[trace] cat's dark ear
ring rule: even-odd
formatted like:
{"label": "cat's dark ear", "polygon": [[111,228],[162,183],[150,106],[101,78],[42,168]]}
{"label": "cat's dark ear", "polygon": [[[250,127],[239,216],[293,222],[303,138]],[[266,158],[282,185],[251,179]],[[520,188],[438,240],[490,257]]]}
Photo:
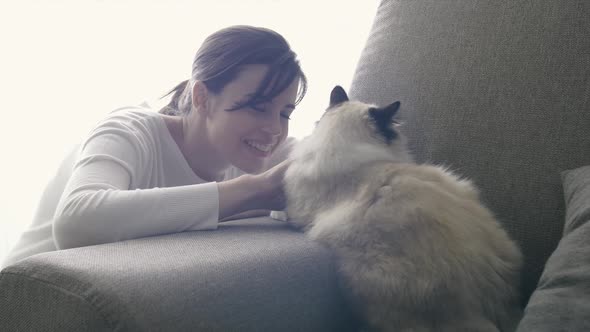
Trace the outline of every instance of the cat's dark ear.
{"label": "cat's dark ear", "polygon": [[349,99],[344,89],[340,86],[335,86],[337,87],[334,87],[330,95],[330,102],[329,107],[332,107],[336,105],[344,102],[349,101]]}
{"label": "cat's dark ear", "polygon": [[397,133],[392,129],[392,124],[396,123],[393,119],[400,107],[400,103],[401,102],[397,101],[383,108],[370,108],[369,113],[371,117],[375,122],[378,130],[388,143],[392,143],[390,142],[397,137]]}
{"label": "cat's dark ear", "polygon": [[400,107],[400,103],[401,102],[397,101],[383,108],[371,108],[369,111],[370,114],[375,120],[378,124],[381,123],[388,125],[395,121],[393,119]]}

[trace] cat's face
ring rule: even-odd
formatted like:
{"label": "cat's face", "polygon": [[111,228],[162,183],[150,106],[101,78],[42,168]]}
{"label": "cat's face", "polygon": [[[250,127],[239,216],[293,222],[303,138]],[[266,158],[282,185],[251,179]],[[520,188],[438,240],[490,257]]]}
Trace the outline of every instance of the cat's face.
{"label": "cat's face", "polygon": [[350,101],[346,93],[340,86],[336,86],[332,91],[330,98],[330,105],[318,123],[314,131],[314,136],[319,136],[326,139],[331,145],[348,144],[374,144],[392,147],[396,145],[403,144],[401,135],[396,129],[397,123],[394,118],[400,106],[399,101],[382,108],[376,106],[355,101]]}

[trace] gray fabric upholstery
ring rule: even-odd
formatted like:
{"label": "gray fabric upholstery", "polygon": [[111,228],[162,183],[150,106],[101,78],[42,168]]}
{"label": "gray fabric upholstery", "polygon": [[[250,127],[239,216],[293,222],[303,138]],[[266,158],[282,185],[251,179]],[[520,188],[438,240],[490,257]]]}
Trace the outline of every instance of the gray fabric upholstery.
{"label": "gray fabric upholstery", "polygon": [[590,331],[590,166],[581,168],[563,173],[564,188],[567,216],[564,234],[557,248],[548,260],[538,286],[531,297],[522,320],[519,325],[518,332]]}
{"label": "gray fabric upholstery", "polygon": [[402,1],[385,0],[381,4],[369,38],[360,59],[350,91],[351,98],[382,105],[401,100],[402,131],[408,136],[410,148],[419,162],[427,161],[448,166],[473,180],[481,190],[483,199],[521,246],[525,255],[524,292],[528,296],[535,287],[546,260],[561,238],[564,216],[563,198],[559,173],[564,170],[590,164],[590,96],[590,2],[582,0],[511,1],[452,1],[448,0]]}
{"label": "gray fabric upholstery", "polygon": [[124,331],[346,331],[354,328],[335,284],[334,265],[328,252],[285,224],[268,218],[261,218],[223,224],[217,231],[184,233],[47,253],[28,258],[4,269],[0,277],[0,331],[72,331],[95,330]]}
{"label": "gray fabric upholstery", "polygon": [[0,274],[0,331],[112,331],[106,320],[93,307],[90,303],[80,296],[55,285],[50,280],[39,280],[21,274],[4,273]]}

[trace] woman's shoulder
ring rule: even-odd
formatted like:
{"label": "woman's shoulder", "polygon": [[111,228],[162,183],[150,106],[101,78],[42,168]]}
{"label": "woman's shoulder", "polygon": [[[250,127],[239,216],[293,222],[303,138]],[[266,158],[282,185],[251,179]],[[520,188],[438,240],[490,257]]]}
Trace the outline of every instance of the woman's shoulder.
{"label": "woman's shoulder", "polygon": [[104,116],[92,127],[90,135],[101,133],[109,132],[121,134],[146,135],[150,135],[158,134],[161,129],[163,122],[161,114],[149,107],[140,105],[136,106],[125,106],[111,111]]}
{"label": "woman's shoulder", "polygon": [[118,144],[125,143],[140,147],[148,147],[159,141],[162,134],[163,121],[159,113],[148,107],[141,105],[136,106],[127,106],[116,109],[108,113],[104,116],[93,126],[88,134],[83,140],[81,146],[85,147],[89,142],[96,141],[96,139],[106,140]]}
{"label": "woman's shoulder", "polygon": [[128,106],[118,108],[111,111],[103,118],[101,122],[113,121],[113,120],[125,123],[150,122],[157,121],[161,116],[160,114],[148,106],[143,104],[142,105]]}

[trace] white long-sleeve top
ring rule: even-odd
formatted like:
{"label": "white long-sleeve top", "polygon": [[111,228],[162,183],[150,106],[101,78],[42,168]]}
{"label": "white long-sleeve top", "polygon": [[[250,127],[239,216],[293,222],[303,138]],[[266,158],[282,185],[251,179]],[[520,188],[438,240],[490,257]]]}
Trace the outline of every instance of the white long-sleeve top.
{"label": "white long-sleeve top", "polygon": [[[193,172],[171,135],[161,115],[150,109],[139,107],[129,107],[113,111],[93,129],[84,141],[63,160],[56,174],[44,190],[32,223],[24,233],[2,265],[6,266],[23,258],[39,253],[69,248],[106,243],[148,236],[194,230],[215,230],[218,224],[219,202],[217,183],[204,181]],[[268,167],[275,165],[286,157],[286,150],[279,150],[273,156]],[[245,173],[235,167],[231,167],[226,171],[224,180],[234,178]]]}

